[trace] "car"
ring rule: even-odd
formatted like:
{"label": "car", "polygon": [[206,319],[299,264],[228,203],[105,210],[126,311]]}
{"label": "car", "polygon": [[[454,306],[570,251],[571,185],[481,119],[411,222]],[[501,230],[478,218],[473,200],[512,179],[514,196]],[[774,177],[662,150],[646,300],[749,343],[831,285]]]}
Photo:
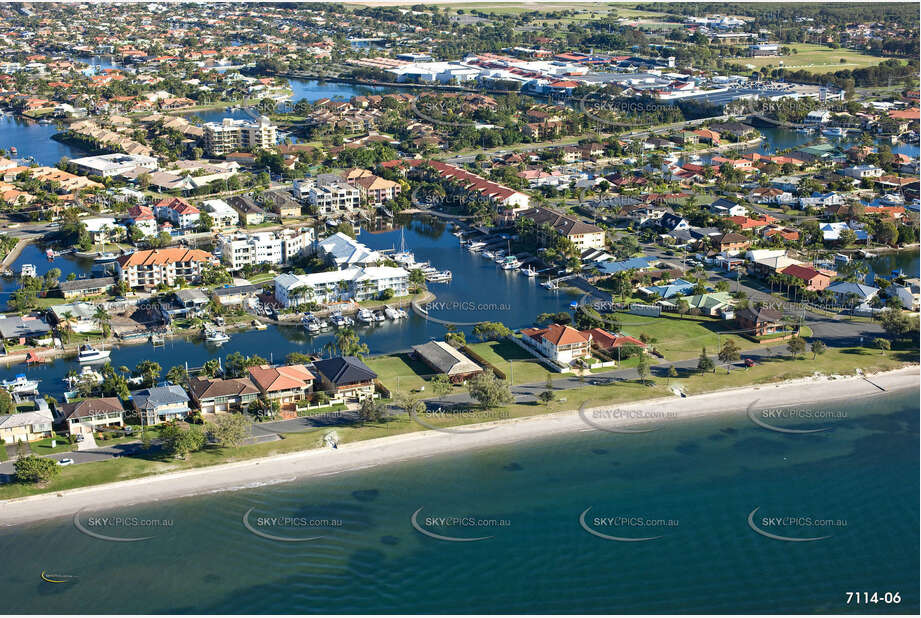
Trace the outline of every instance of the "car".
{"label": "car", "polygon": [[85,437],[83,435],[79,435],[75,437],[76,442],[80,442],[84,441]]}
{"label": "car", "polygon": [[58,459],[57,465],[62,466],[67,466],[71,465],[75,463],[73,459],[69,458],[63,458],[59,460]]}
{"label": "car", "polygon": [[745,358],[744,360],[743,358],[744,365],[747,367],[752,367],[756,365],[756,363],[753,359],[749,358]]}

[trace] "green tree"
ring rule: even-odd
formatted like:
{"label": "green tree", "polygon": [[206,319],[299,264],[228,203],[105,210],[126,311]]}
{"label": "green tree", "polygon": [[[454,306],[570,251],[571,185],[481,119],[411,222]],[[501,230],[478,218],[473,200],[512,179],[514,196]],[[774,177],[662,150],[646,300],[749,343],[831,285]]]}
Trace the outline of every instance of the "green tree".
{"label": "green tree", "polygon": [[453,386],[447,375],[443,374],[437,374],[430,379],[430,384],[435,395],[442,396],[449,393],[453,390]]}
{"label": "green tree", "polygon": [[888,339],[882,338],[874,338],[873,341],[874,347],[880,350],[882,356],[886,351],[891,350],[891,345]]}
{"label": "green tree", "polygon": [[206,433],[209,439],[221,446],[228,447],[234,447],[238,446],[250,435],[253,424],[252,419],[242,414],[233,413],[231,414],[218,414],[214,420],[206,425]]}
{"label": "green tree", "polygon": [[371,398],[367,398],[363,400],[358,412],[358,416],[360,423],[379,423],[383,417],[383,405],[379,400]]}
{"label": "green tree", "polygon": [[[740,359],[740,349],[737,343],[731,339],[727,339],[724,343],[718,354],[718,357],[721,362],[728,365]],[[727,365],[727,374],[730,371]]]}
{"label": "green tree", "polygon": [[481,341],[494,340],[498,340],[507,337],[511,335],[511,330],[503,324],[499,322],[487,322],[478,323],[472,330],[473,335]]}
{"label": "green tree", "polygon": [[162,371],[162,367],[156,362],[149,360],[144,360],[137,364],[134,369],[133,374],[138,377],[141,377],[145,386],[150,387],[154,385],[158,381]]}
{"label": "green tree", "polygon": [[15,476],[16,480],[21,483],[44,483],[49,481],[60,472],[59,467],[54,460],[33,455],[23,457],[19,457],[14,464]]}
{"label": "green tree", "polygon": [[550,403],[555,400],[556,396],[555,392],[551,390],[544,390],[538,395],[538,399],[545,404],[549,406]]}
{"label": "green tree", "polygon": [[177,422],[170,422],[163,425],[160,429],[159,433],[161,443],[165,452],[172,455],[177,458],[187,458],[190,453],[200,450],[205,445],[205,435],[199,427],[194,426],[184,429]]}
{"label": "green tree", "polygon": [[5,415],[15,413],[15,408],[11,395],[6,389],[0,388],[0,415]]}
{"label": "green tree", "polygon": [[804,353],[806,349],[806,343],[803,338],[798,336],[794,336],[788,341],[787,346],[794,360],[799,357],[798,356]]}
{"label": "green tree", "polygon": [[826,344],[820,340],[814,340],[811,345],[810,348],[813,354],[814,361],[818,355],[824,354],[827,348]]}
{"label": "green tree", "polygon": [[715,370],[714,364],[711,358],[707,354],[706,347],[703,347],[700,355],[698,360],[697,369],[702,373]]}
{"label": "green tree", "polygon": [[636,369],[642,384],[646,385],[651,373],[649,361],[646,354],[639,354],[638,362]]}
{"label": "green tree", "polygon": [[173,384],[182,386],[187,384],[189,380],[189,374],[183,365],[177,365],[170,368],[166,374],[166,379]]}
{"label": "green tree", "polygon": [[471,397],[479,403],[483,408],[493,408],[505,403],[510,403],[513,399],[507,382],[503,380],[499,380],[492,371],[485,371],[468,380],[468,391]]}

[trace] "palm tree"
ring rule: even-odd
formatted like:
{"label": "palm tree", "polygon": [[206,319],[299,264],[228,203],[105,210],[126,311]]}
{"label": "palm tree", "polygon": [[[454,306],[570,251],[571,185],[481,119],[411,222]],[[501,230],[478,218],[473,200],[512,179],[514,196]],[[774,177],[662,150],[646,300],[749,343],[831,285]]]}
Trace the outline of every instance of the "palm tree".
{"label": "palm tree", "polygon": [[74,319],[73,312],[68,310],[63,313],[61,317],[61,321],[58,326],[61,336],[65,343],[68,342],[73,331],[72,323]]}
{"label": "palm tree", "polygon": [[94,317],[100,326],[104,339],[108,338],[111,331],[110,324],[111,320],[111,316],[105,308],[101,305],[98,305],[94,314]]}

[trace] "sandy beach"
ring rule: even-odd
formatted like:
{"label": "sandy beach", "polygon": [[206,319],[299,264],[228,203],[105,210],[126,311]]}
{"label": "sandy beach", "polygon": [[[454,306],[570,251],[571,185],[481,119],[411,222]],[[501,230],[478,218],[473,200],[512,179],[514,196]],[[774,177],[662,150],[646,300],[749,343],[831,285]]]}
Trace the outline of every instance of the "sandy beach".
{"label": "sandy beach", "polygon": [[756,402],[757,408],[801,406],[877,396],[886,392],[919,388],[919,367],[911,366],[900,370],[861,377],[825,376],[767,385],[726,390],[683,398],[654,399],[632,404],[595,405],[591,408],[457,427],[454,432],[427,431],[344,444],[337,449],[325,448],[171,473],[0,502],[0,520],[9,526],[69,515],[86,508],[101,510],[218,491],[229,491],[349,472],[391,463],[519,442],[567,433],[615,428],[641,428],[643,423],[667,424],[671,422],[723,414],[746,414],[746,408]]}

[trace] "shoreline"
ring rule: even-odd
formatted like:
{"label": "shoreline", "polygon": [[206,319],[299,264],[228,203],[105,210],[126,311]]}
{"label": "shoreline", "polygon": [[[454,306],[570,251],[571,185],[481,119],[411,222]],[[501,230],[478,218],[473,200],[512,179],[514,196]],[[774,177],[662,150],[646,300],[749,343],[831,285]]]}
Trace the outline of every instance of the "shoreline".
{"label": "shoreline", "polygon": [[[328,476],[382,465],[505,445],[593,429],[575,409],[551,414],[457,426],[455,433],[428,430],[343,444],[336,450],[321,448],[157,475],[93,486],[0,501],[5,527],[72,515],[84,509],[102,510],[194,496]],[[779,407],[849,400],[919,387],[918,365],[897,370],[865,376],[822,376],[764,385],[735,388],[682,398],[660,398],[615,406],[620,410],[662,411],[665,406],[670,414],[666,423],[732,414],[745,414],[745,407],[770,396],[770,405]],[[610,423],[610,427],[642,424],[634,418]]]}

